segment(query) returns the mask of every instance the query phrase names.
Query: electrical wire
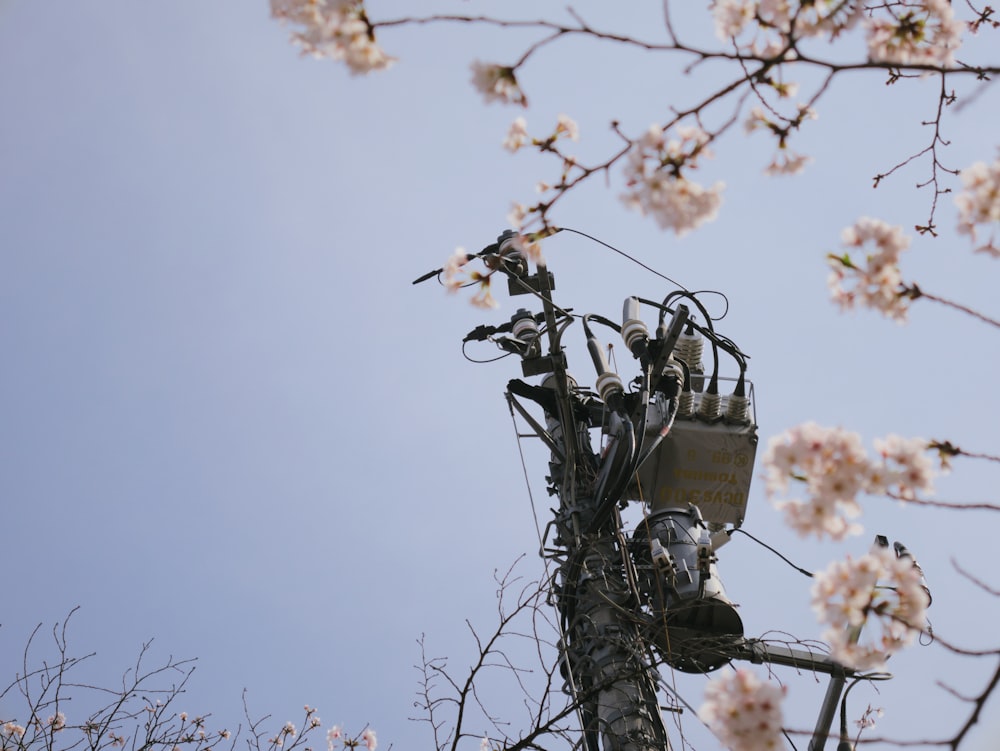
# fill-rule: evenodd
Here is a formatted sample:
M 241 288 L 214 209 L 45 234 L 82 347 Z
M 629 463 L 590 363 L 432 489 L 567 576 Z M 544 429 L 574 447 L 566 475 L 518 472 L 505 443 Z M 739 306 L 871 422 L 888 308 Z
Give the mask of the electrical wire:
M 748 532 L 741 528 L 734 528 L 728 532 L 729 536 L 738 531 L 745 535 L 758 544 L 775 554 L 795 570 L 810 578 L 814 578 L 814 574 L 803 568 L 799 567 L 777 550 L 754 536 Z
M 559 227 L 556 231 L 567 231 L 579 235 L 599 244 L 616 253 L 658 277 L 688 292 L 685 286 L 668 276 L 656 270 L 623 251 L 613 246 L 606 242 L 579 230 L 567 227 Z

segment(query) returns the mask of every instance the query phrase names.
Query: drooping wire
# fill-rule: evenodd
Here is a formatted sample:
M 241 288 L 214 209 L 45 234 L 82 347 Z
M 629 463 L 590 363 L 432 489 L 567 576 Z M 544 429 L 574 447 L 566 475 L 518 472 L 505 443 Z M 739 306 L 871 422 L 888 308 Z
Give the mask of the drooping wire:
M 469 342 L 462 342 L 462 352 L 463 356 L 466 360 L 475 364 L 485 364 L 495 362 L 510 356 L 515 353 L 509 352 L 504 352 L 503 354 L 487 359 L 476 359 L 468 355 L 466 351 L 466 347 Z
M 606 242 L 579 230 L 567 227 L 560 227 L 559 231 L 567 231 L 579 235 L 597 243 L 618 254 L 658 277 L 686 291 L 689 291 L 685 286 L 668 276 L 656 270 L 623 251 L 613 246 Z
M 745 535 L 758 544 L 775 554 L 795 570 L 810 578 L 814 578 L 814 574 L 799 566 L 794 563 L 776 549 L 765 543 L 748 532 L 741 528 L 735 528 L 729 531 L 730 535 L 735 532 L 739 532 Z

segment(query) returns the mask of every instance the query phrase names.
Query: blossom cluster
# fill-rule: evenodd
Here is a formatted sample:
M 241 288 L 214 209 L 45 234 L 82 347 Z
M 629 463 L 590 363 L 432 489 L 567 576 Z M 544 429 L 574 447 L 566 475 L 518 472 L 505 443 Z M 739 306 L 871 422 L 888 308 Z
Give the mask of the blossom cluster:
M 573 119 L 564 114 L 560 114 L 557 118 L 556 126 L 548 137 L 544 139 L 530 138 L 527 129 L 527 124 L 524 117 L 517 117 L 510 126 L 507 136 L 503 142 L 503 147 L 512 153 L 516 152 L 529 141 L 534 145 L 544 150 L 551 150 L 556 141 L 563 138 L 575 141 L 579 140 L 579 127 Z
M 884 669 L 887 658 L 911 642 L 924 626 L 929 597 L 923 586 L 921 571 L 908 556 L 898 556 L 888 547 L 878 548 L 858 558 L 832 562 L 825 571 L 816 573 L 812 594 L 812 604 L 819 620 L 827 626 L 823 637 L 830 644 L 832 657 L 845 666 L 861 671 Z
M 910 240 L 899 226 L 892 226 L 881 220 L 865 217 L 842 231 L 842 242 L 846 248 L 860 249 L 871 247 L 862 266 L 848 251 L 839 256 L 831 254 L 827 257 L 832 270 L 827 282 L 833 299 L 843 311 L 864 306 L 879 311 L 891 319 L 901 322 L 905 322 L 910 299 L 906 294 L 899 266 L 899 256 L 909 245 Z
M 720 181 L 708 188 L 687 179 L 682 173 L 682 169 L 696 169 L 699 156 L 711 156 L 706 147 L 710 138 L 704 130 L 697 126 L 677 127 L 676 138 L 668 138 L 663 128 L 654 123 L 644 135 L 634 142 L 628 155 L 625 172 L 627 190 L 621 197 L 628 207 L 638 209 L 643 215 L 651 215 L 662 229 L 671 229 L 680 236 L 715 218 L 721 205 L 721 194 L 725 184 Z
M 483 96 L 487 103 L 497 102 L 509 104 L 516 104 L 523 107 L 527 107 L 527 99 L 517 81 L 514 69 L 512 67 L 486 63 L 477 60 L 472 63 L 472 84 Z
M 293 39 L 305 53 L 316 57 L 343 60 L 351 73 L 356 75 L 387 68 L 394 60 L 377 45 L 372 28 L 368 21 L 362 0 L 270 0 L 271 12 L 273 17 L 301 28 L 293 34 Z
M 781 739 L 782 719 L 781 703 L 785 693 L 785 688 L 760 679 L 751 670 L 739 669 L 734 672 L 712 680 L 706 685 L 705 702 L 699 710 L 699 717 L 709 726 L 725 747 L 733 751 L 774 751 L 783 747 Z
M 752 34 L 752 39 L 743 45 L 752 53 L 767 56 L 783 55 L 788 59 L 795 57 L 790 46 L 798 39 L 821 37 L 832 39 L 862 23 L 864 29 L 869 58 L 872 62 L 907 65 L 948 66 L 954 64 L 954 52 L 960 45 L 965 25 L 956 19 L 949 0 L 914 0 L 905 4 L 885 3 L 879 13 L 866 13 L 866 4 L 858 0 L 714 0 L 711 7 L 717 36 L 723 40 L 734 39 L 746 33 Z
M 792 2 L 788 0 L 715 0 L 711 6 L 717 34 L 722 40 L 740 36 L 756 19 L 759 30 L 775 30 L 785 40 L 792 36 L 799 38 L 829 34 L 832 38 L 853 27 L 861 19 L 864 4 L 860 2 Z M 754 44 L 751 49 L 761 50 Z
M 877 456 L 870 459 L 858 434 L 839 428 L 828 428 L 809 421 L 770 439 L 763 461 L 767 472 L 766 490 L 769 497 L 787 493 L 793 480 L 805 486 L 806 499 L 775 500 L 775 505 L 785 513 L 786 522 L 803 537 L 811 535 L 839 540 L 862 531 L 861 525 L 850 521 L 862 513 L 857 497 L 862 494 L 889 494 L 904 500 L 915 500 L 919 494 L 932 491 L 933 465 L 927 454 L 928 442 L 920 438 L 906 439 L 893 435 L 874 442 Z
M 799 104 L 797 115 L 783 119 L 783 123 L 777 122 L 760 107 L 753 107 L 744 125 L 745 132 L 751 133 L 759 129 L 770 130 L 778 139 L 778 150 L 764 171 L 768 175 L 796 175 L 803 171 L 808 163 L 812 161 L 811 157 L 792 151 L 787 144 L 788 135 L 791 130 L 799 127 L 805 119 L 817 119 L 817 114 L 812 108 Z M 797 87 L 793 84 L 775 84 L 782 96 L 791 96 Z
M 991 228 L 990 239 L 976 251 L 988 253 L 994 257 L 1000 257 L 1000 249 L 994 243 L 996 230 L 1000 222 L 1000 158 L 991 164 L 977 162 L 963 170 L 959 175 L 964 188 L 954 199 L 959 212 L 958 232 L 971 236 L 973 243 L 977 242 L 977 225 L 985 225 Z
M 901 65 L 948 66 L 954 64 L 954 53 L 961 44 L 961 34 L 966 25 L 955 18 L 951 3 L 947 0 L 921 0 L 889 17 L 872 18 L 866 21 L 868 53 L 871 61 Z

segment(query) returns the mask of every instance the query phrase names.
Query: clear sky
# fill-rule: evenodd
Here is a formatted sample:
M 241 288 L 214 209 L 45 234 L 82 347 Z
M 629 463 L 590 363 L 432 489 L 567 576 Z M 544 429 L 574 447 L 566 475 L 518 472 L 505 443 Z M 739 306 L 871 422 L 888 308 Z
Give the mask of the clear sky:
M 483 312 L 415 277 L 440 265 L 457 245 L 479 250 L 504 229 L 511 201 L 531 201 L 536 180 L 556 178 L 556 166 L 531 154 L 508 155 L 499 145 L 516 110 L 484 103 L 469 83 L 472 59 L 511 63 L 534 36 L 446 25 L 385 31 L 381 44 L 400 61 L 389 71 L 358 79 L 333 62 L 300 58 L 262 0 L 157 3 L 5 0 L 0 6 L 0 468 L 6 605 L 0 615 L 0 674 L 12 676 L 31 627 L 61 620 L 77 604 L 70 640 L 81 652 L 98 651 L 94 669 L 113 683 L 149 637 L 160 655 L 199 656 L 189 709 L 235 726 L 244 687 L 253 711 L 296 720 L 304 703 L 318 706 L 324 723 L 371 724 L 398 749 L 429 748 L 427 727 L 412 722 L 421 633 L 433 655 L 450 655 L 458 672 L 474 655 L 464 619 L 487 631 L 496 615 L 492 572 L 527 554 L 518 569 L 527 579 L 541 575 L 536 534 L 503 389 L 520 370 L 513 360 L 474 366 L 461 357 L 460 339 L 479 323 L 504 321 L 520 303 L 500 296 L 501 310 Z M 937 84 L 918 80 L 887 89 L 879 75 L 850 74 L 836 82 L 794 145 L 816 161 L 794 180 L 764 177 L 772 146 L 761 134 L 723 139 L 703 178 L 727 182 L 721 219 L 679 240 L 621 205 L 621 173 L 568 199 L 552 218 L 617 246 L 693 289 L 720 289 L 731 304 L 718 328 L 750 354 L 762 438 L 809 419 L 858 430 L 867 441 L 893 432 L 955 441 L 970 450 L 995 451 L 998 352 L 994 331 L 944 309 L 917 302 L 905 328 L 870 313 L 839 314 L 827 299 L 824 254 L 838 248 L 839 231 L 866 213 L 909 228 L 927 218 L 926 163 L 917 163 L 873 191 L 870 178 L 927 144 Z M 610 120 L 636 135 L 722 78 L 712 65 L 685 77 L 680 61 L 574 40 L 547 49 L 523 71 L 529 129 L 548 130 L 562 112 L 579 121 L 581 159 L 599 158 L 615 145 Z M 995 647 L 1000 606 L 955 575 L 952 558 L 999 585 L 990 516 L 948 515 L 873 501 L 865 508 L 865 537 L 823 546 L 794 538 L 756 483 L 745 527 L 808 569 L 866 548 L 875 531 L 905 542 L 918 555 L 934 590 L 933 626 L 963 647 Z M 909 739 L 949 735 L 966 710 L 934 681 L 978 693 L 993 664 L 956 659 L 933 647 L 916 647 L 891 662 L 898 679 L 853 699 L 852 717 L 868 702 L 887 710 L 877 733 Z M 817 639 L 805 578 L 742 538 L 720 551 L 720 573 L 751 635 L 780 631 Z M 663 297 L 672 287 L 585 239 L 564 232 L 544 245 L 562 304 L 617 319 L 625 296 Z M 941 238 L 915 238 L 902 267 L 921 286 L 995 314 L 996 265 L 954 234 L 954 211 L 947 196 L 940 208 Z M 955 168 L 996 157 L 999 91 L 994 85 L 947 122 L 947 163 Z M 537 18 L 532 3 L 372 2 L 370 13 L 381 18 L 441 9 Z M 589 20 L 649 38 L 661 33 L 660 3 L 638 4 L 621 18 L 596 2 L 576 6 Z M 994 501 L 995 473 L 961 460 L 939 491 L 949 500 Z M 779 670 L 790 691 L 788 726 L 811 729 L 826 682 Z M 711 17 L 692 3 L 681 20 L 699 40 L 711 41 Z M 573 332 L 569 367 L 585 382 L 593 369 Z M 701 750 L 715 747 L 693 716 L 684 717 L 684 736 Z M 536 498 L 543 496 L 543 455 L 534 446 L 528 468 Z M 699 705 L 704 677 L 679 677 L 685 698 Z M 994 748 L 1000 725 L 978 731 L 969 749 Z

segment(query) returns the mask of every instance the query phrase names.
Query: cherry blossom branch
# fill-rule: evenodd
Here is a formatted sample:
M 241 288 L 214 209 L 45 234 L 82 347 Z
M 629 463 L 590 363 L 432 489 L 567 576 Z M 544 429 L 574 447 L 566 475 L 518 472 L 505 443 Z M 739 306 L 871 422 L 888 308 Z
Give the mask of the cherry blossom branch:
M 955 502 L 916 498 L 906 498 L 892 492 L 885 492 L 886 497 L 909 504 L 951 510 L 974 511 L 1000 511 L 1000 505 L 985 502 L 977 503 Z
M 1000 597 L 1000 590 L 989 586 L 980 579 L 966 570 L 953 558 L 951 562 L 956 571 L 975 585 L 992 596 L 996 597 Z
M 924 291 L 915 283 L 910 284 L 904 284 L 898 295 L 902 298 L 913 300 L 920 299 L 926 299 L 940 304 L 966 314 L 980 321 L 996 328 L 1000 328 L 1000 321 L 989 317 L 975 310 L 970 307 Z
M 966 451 L 947 440 L 943 441 L 932 440 L 927 448 L 938 451 L 943 465 L 950 467 L 949 458 L 960 456 L 975 459 L 980 459 L 996 463 L 1000 463 L 1000 456 L 983 453 Z

